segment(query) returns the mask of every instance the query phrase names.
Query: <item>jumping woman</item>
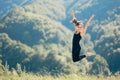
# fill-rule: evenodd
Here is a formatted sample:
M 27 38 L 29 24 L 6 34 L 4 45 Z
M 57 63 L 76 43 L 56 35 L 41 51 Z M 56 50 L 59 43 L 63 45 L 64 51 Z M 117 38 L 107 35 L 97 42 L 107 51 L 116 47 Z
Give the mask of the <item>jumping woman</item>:
M 77 19 L 74 14 L 74 11 L 72 11 L 72 17 L 73 15 L 72 23 L 73 21 L 75 31 L 74 32 L 72 46 L 72 56 L 73 62 L 75 62 L 79 61 L 84 58 L 90 56 L 90 54 L 88 54 L 88 53 L 84 55 L 80 55 L 81 47 L 79 43 L 82 38 L 85 34 L 88 27 L 90 23 L 94 17 L 94 15 L 91 16 L 85 25 L 84 27 L 83 24 L 83 23 L 79 21 L 77 21 Z

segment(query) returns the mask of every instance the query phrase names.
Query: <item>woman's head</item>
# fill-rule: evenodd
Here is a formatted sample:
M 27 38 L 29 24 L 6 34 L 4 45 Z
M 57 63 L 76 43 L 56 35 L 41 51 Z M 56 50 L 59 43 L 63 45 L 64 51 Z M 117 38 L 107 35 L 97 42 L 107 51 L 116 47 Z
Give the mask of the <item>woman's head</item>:
M 83 27 L 83 23 L 81 21 L 77 21 L 76 26 L 81 27 Z
M 76 24 L 77 23 L 77 19 L 74 17 L 72 20 L 72 22 Z

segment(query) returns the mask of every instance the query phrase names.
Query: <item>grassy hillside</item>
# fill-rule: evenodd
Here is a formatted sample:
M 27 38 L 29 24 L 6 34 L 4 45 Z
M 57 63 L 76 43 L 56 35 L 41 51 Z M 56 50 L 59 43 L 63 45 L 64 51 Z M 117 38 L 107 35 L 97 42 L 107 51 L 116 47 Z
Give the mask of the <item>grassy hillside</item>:
M 119 80 L 120 76 L 113 76 L 109 77 L 99 76 L 99 77 L 88 75 L 78 75 L 74 74 L 68 75 L 59 75 L 58 77 L 54 77 L 49 75 L 41 76 L 42 75 L 29 74 L 25 74 L 25 73 L 21 75 L 23 77 L 20 77 L 16 75 L 1 76 L 0 77 L 2 80 L 10 80 L 8 79 L 17 80 Z

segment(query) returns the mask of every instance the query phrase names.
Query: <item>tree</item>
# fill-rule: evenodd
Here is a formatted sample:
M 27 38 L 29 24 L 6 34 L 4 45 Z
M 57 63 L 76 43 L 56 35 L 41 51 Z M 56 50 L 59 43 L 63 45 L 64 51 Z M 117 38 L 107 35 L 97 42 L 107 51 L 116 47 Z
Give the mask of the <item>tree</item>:
M 22 70 L 21 65 L 17 63 L 16 68 L 16 70 L 19 76 L 23 75 L 22 74 Z
M 111 74 L 109 68 L 107 67 L 109 67 L 107 62 L 103 57 L 99 55 L 95 55 L 93 60 L 92 69 L 91 68 L 90 73 L 97 75 L 99 74 L 106 75 L 110 75 Z
M 0 74 L 3 74 L 3 70 L 2 59 L 1 61 L 2 56 L 0 54 Z

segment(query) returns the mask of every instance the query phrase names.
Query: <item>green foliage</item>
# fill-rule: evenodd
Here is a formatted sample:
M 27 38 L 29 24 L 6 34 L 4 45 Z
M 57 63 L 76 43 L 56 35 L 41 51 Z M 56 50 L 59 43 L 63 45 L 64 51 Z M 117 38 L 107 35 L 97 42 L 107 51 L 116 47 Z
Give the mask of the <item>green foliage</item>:
M 22 69 L 20 64 L 17 64 L 16 68 L 18 68 L 16 70 L 19 76 L 23 75 L 22 74 Z
M 91 53 L 94 55 L 95 53 L 94 49 L 94 45 L 92 41 L 91 43 L 91 36 L 88 34 L 87 33 L 83 39 L 82 37 L 82 40 L 80 44 L 81 44 L 82 48 L 81 52 L 84 53 L 90 52 Z
M 52 0 L 46 0 L 42 1 L 36 0 L 33 2 L 31 0 L 31 4 L 29 4 L 24 7 L 26 11 L 31 12 L 37 14 L 48 16 L 50 18 L 56 20 L 61 20 L 65 18 L 65 14 L 64 1 L 62 0 L 58 1 L 54 1 L 54 4 Z
M 1 50 L 2 52 L 1 51 L 2 55 L 2 61 L 4 65 L 6 61 L 7 61 L 10 66 L 10 68 L 15 67 L 18 62 L 24 64 L 28 62 L 29 62 L 30 57 L 33 55 L 34 52 L 35 51 L 26 45 L 21 43 L 14 40 L 12 40 L 9 38 L 7 34 L 3 33 L 1 34 L 0 35 L 1 39 L 0 37 L 0 42 L 2 42 Z
M 115 21 L 111 21 L 107 24 L 102 25 L 104 26 L 99 25 L 101 26 L 98 26 L 99 30 L 97 30 L 97 34 L 99 34 L 98 40 L 95 41 L 95 48 L 96 52 L 103 56 L 107 61 L 109 65 L 109 67 L 112 72 L 117 72 L 115 71 L 119 70 L 119 66 L 120 66 L 118 63 L 119 63 L 119 60 L 116 58 L 119 58 L 120 54 L 118 53 L 120 53 L 119 48 L 120 42 L 119 44 L 120 40 L 119 38 L 120 34 L 119 35 L 120 31 L 119 33 L 120 26 L 119 28 L 120 23 L 118 22 L 119 18 L 119 15 L 115 14 L 118 16 L 115 17 Z M 115 63 L 114 65 L 112 64 Z
M 0 54 L 0 75 L 3 74 L 3 70 L 2 59 L 1 61 L 2 56 Z
M 9 66 L 7 62 L 7 60 L 4 67 L 4 73 L 5 75 L 9 75 L 10 71 L 9 73 Z
M 60 23 L 50 19 L 44 16 L 34 14 L 30 12 L 26 12 L 22 7 L 16 7 L 7 15 L 4 17 L 1 23 L 1 24 L 4 23 L 3 27 L 1 27 L 1 32 L 4 32 L 10 35 L 2 34 L 1 35 L 1 36 L 5 35 L 5 39 L 2 37 L 1 39 L 2 43 L 9 46 L 5 49 L 9 49 L 7 51 L 3 52 L 2 52 L 4 56 L 5 52 L 6 54 L 3 59 L 3 61 L 7 60 L 9 63 L 11 67 L 16 67 L 14 66 L 18 63 L 22 64 L 22 69 L 24 65 L 26 66 L 26 70 L 29 71 L 37 72 L 39 71 L 43 72 L 42 69 L 48 68 L 45 70 L 49 72 L 52 74 L 56 74 L 64 72 L 63 67 L 66 66 L 61 63 L 64 62 L 65 64 L 68 58 L 69 60 L 70 56 L 70 55 L 68 56 L 70 48 L 68 44 L 70 44 L 71 32 L 71 31 L 66 28 Z M 11 61 L 9 58 L 15 55 L 16 54 L 15 60 L 17 58 L 17 61 L 14 61 L 12 64 Z M 7 59 L 7 56 L 10 52 L 11 54 Z M 47 63 L 49 63 L 50 60 L 52 63 L 51 65 Z M 32 48 L 28 46 L 33 46 L 33 48 Z M 3 49 L 5 47 L 2 45 Z M 69 51 L 64 51 L 67 49 Z M 5 40 L 9 40 L 7 41 L 3 41 Z M 17 48 L 13 48 L 17 46 Z M 19 40 L 20 42 L 16 41 Z M 9 43 L 11 45 L 8 45 Z M 20 57 L 17 57 L 18 55 Z M 67 38 L 66 40 L 64 39 Z M 11 40 L 14 39 L 16 40 Z M 56 56 L 51 56 L 54 55 Z M 49 66 L 51 67 L 46 67 Z M 42 49 L 41 47 L 42 45 Z M 65 59 L 66 57 L 67 59 Z M 22 12 L 19 12 L 20 11 Z M 15 29 L 17 30 L 14 30 Z M 66 37 L 67 36 L 69 37 Z M 26 52 L 27 51 L 29 52 Z
M 66 75 L 62 74 L 64 75 L 61 75 L 54 77 L 50 75 L 46 75 L 42 76 L 43 75 L 38 75 L 30 73 L 28 74 L 29 73 L 24 73 L 24 75 L 23 73 L 21 77 L 14 75 L 6 75 L 8 76 L 4 75 L 0 76 L 1 79 L 4 80 L 10 80 L 8 79 L 15 80 L 27 80 L 25 79 L 30 80 L 88 80 L 86 79 L 95 80 L 119 80 L 120 76 L 119 75 L 117 76 L 111 76 L 107 77 L 103 76 L 96 77 L 98 76 L 83 75 L 78 75 L 74 74 Z
M 96 55 L 93 61 L 94 61 L 92 67 L 91 71 L 89 71 L 95 74 L 108 75 L 110 75 L 111 74 L 108 67 L 109 67 L 107 62 L 102 56 L 98 55 Z

